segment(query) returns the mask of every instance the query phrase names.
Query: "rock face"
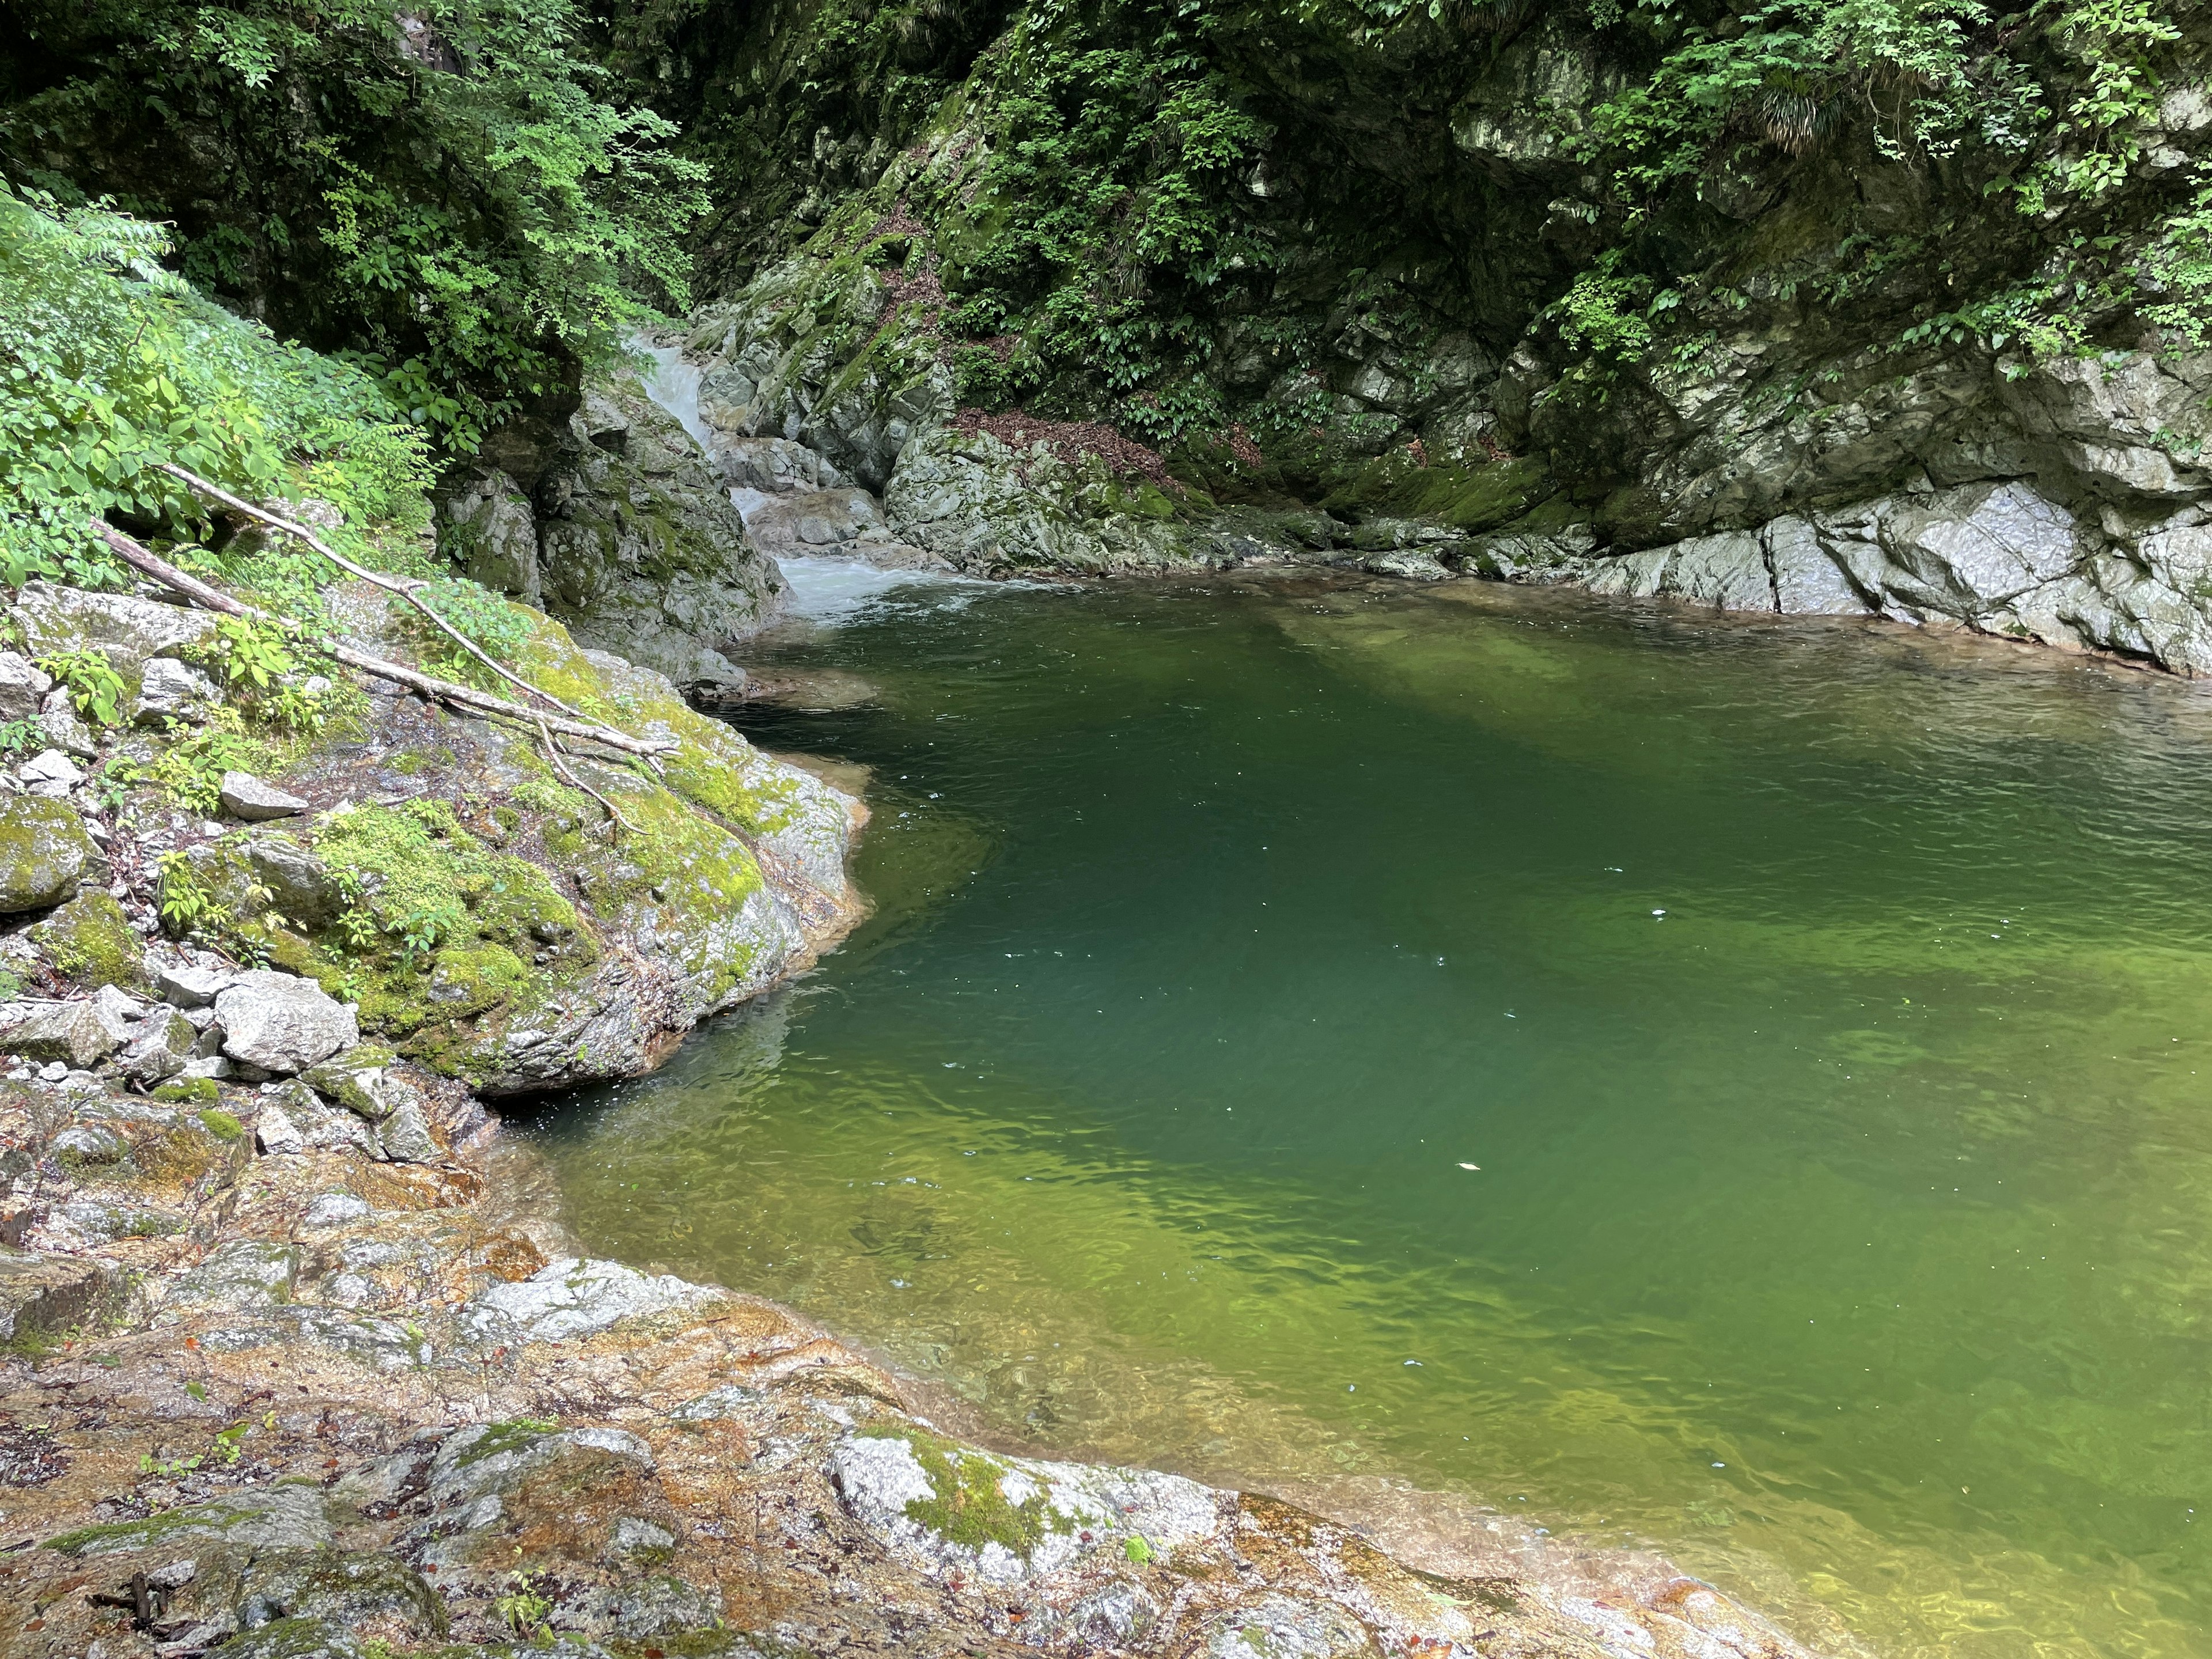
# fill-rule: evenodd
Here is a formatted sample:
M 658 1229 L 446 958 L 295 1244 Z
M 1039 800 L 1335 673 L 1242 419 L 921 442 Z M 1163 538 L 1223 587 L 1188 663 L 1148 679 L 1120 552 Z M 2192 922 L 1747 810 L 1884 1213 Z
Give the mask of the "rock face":
M 1102 571 L 1312 560 L 1430 581 L 1459 574 L 1586 581 L 1602 592 L 1723 606 L 1959 623 L 2198 672 L 2211 595 L 2195 586 L 2194 514 L 2212 505 L 2212 283 L 2191 261 L 2202 179 L 2212 175 L 2212 21 L 2180 15 L 2144 61 L 2158 88 L 2100 183 L 2085 183 L 2065 119 L 1977 102 L 1942 169 L 1916 160 L 1913 95 L 1887 117 L 1824 82 L 1786 119 L 1753 64 L 1781 15 L 1745 8 L 1707 45 L 1638 43 L 1602 19 L 1540 8 L 1405 9 L 1387 23 L 1235 4 L 1211 9 L 1160 94 L 1216 107 L 1237 156 L 1200 179 L 1127 127 L 1119 164 L 1054 154 L 1045 190 L 1029 112 L 1057 70 L 1026 52 L 1042 14 L 1019 3 L 874 48 L 757 16 L 714 40 L 652 37 L 732 211 L 711 239 L 712 287 L 680 343 L 706 444 L 780 557 L 835 547 L 870 556 L 869 528 L 798 502 L 854 486 L 879 495 L 888 539 L 969 571 Z M 2039 27 L 1962 46 L 1954 87 L 2038 86 L 2044 99 L 2090 97 L 2094 70 Z M 1121 7 L 1102 7 L 1057 35 L 1068 52 L 1159 52 Z M 907 76 L 911 104 L 836 101 L 817 72 L 834 59 L 841 75 Z M 1094 221 L 1041 219 L 1054 191 L 1121 205 Z M 1161 252 L 1164 202 L 1211 250 Z M 2060 179 L 2041 196 L 1982 189 L 1987 179 Z M 1666 127 L 1693 106 L 1721 126 Z
M 477 581 L 546 611 L 568 625 L 579 641 L 661 672 L 679 685 L 743 683 L 743 673 L 720 648 L 755 631 L 773 611 L 783 588 L 775 565 L 751 541 L 714 466 L 678 420 L 653 404 L 633 376 L 620 374 L 591 387 L 566 428 L 543 447 L 531 495 L 504 471 L 483 474 L 464 482 L 447 498 L 440 514 L 441 548 L 448 558 Z

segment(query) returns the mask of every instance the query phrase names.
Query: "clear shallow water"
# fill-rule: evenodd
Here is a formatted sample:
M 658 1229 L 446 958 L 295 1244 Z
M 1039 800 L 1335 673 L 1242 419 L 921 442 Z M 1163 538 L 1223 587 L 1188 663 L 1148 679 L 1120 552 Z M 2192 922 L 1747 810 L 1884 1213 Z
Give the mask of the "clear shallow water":
M 780 670 L 835 669 L 875 683 L 875 701 L 823 714 L 755 708 L 742 722 L 759 742 L 869 764 L 875 817 L 857 861 L 877 916 L 800 988 L 695 1038 L 662 1074 L 554 1109 L 535 1127 L 590 1247 L 782 1297 L 964 1396 L 1003 1440 L 1266 1483 L 1386 1474 L 1609 1540 L 1648 1540 L 1821 1639 L 1902 1655 L 2212 1655 L 2212 699 L 2186 685 L 2054 657 L 1843 625 L 1735 623 L 1467 583 L 1438 589 L 1222 581 L 1185 587 L 1025 591 L 938 584 L 838 599 L 771 653 Z

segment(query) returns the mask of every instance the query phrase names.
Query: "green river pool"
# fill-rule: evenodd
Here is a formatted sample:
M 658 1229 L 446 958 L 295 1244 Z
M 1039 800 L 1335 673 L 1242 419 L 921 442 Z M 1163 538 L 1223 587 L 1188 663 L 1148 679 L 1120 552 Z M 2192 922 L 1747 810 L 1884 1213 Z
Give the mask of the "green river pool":
M 1541 592 L 1286 576 L 1080 587 L 869 580 L 832 566 L 793 574 L 813 613 L 784 627 L 756 660 L 799 689 L 738 717 L 757 743 L 867 767 L 872 818 L 854 865 L 873 917 L 799 985 L 698 1033 L 660 1074 L 550 1107 L 528 1125 L 588 1249 L 784 1299 L 940 1390 L 1006 1449 L 1128 1460 L 1261 1488 L 1455 1493 L 1567 1535 L 1656 1546 L 1827 1649 L 1901 1656 L 2212 1655 L 2212 693 L 2122 667 L 1874 624 L 1741 621 Z

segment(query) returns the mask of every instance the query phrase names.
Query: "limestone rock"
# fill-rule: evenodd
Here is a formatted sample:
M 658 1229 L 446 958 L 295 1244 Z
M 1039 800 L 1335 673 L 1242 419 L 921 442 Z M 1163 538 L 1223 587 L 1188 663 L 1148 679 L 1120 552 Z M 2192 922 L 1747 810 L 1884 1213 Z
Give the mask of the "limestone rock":
M 313 852 L 282 833 L 258 835 L 246 847 L 247 860 L 257 879 L 270 890 L 271 905 L 285 917 L 312 930 L 335 921 L 345 907 L 344 894 L 336 877 Z
M 50 747 L 32 758 L 18 769 L 28 793 L 48 799 L 64 799 L 86 775 L 63 749 Z
M 236 817 L 252 821 L 265 821 L 308 811 L 310 804 L 246 772 L 233 770 L 222 775 L 219 794 L 224 809 Z
M 27 935 L 58 973 L 85 988 L 133 986 L 143 982 L 143 943 L 118 901 L 103 890 L 88 887 L 27 930 Z
M 540 570 L 544 607 L 568 623 L 579 641 L 604 647 L 665 674 L 678 684 L 738 682 L 739 672 L 719 647 L 760 625 L 782 593 L 781 577 L 747 538 L 743 520 L 698 445 L 675 419 L 650 403 L 633 377 L 596 386 L 586 408 L 599 411 L 596 423 L 580 416 L 562 453 L 538 487 Z M 617 423 L 623 437 L 617 449 L 591 440 L 593 427 L 607 438 Z
M 213 677 L 198 666 L 171 658 L 155 657 L 144 663 L 140 692 L 131 710 L 134 724 L 158 728 L 172 719 L 195 724 L 204 723 L 222 696 Z
M 236 971 L 187 965 L 161 967 L 155 975 L 155 983 L 164 1000 L 175 1007 L 189 1009 L 211 1007 L 221 992 L 239 981 Z
M 281 1075 L 295 1074 L 359 1042 L 356 1018 L 350 1007 L 337 1003 L 312 981 L 265 969 L 241 973 L 234 984 L 217 994 L 215 1006 L 224 1033 L 222 1052 L 228 1058 Z
M 97 757 L 100 741 L 79 715 L 69 690 L 58 687 L 47 694 L 40 704 L 40 724 L 48 743 L 66 755 L 87 760 Z
M 253 1128 L 258 1146 L 264 1154 L 276 1155 L 298 1153 L 305 1150 L 306 1143 L 301 1130 L 279 1106 L 264 1105 L 255 1116 Z
M 552 1262 L 526 1280 L 490 1285 L 463 1314 L 463 1328 L 478 1341 L 532 1341 L 566 1340 L 605 1330 L 621 1320 L 702 1306 L 723 1298 L 725 1292 L 668 1275 L 649 1275 L 615 1262 L 583 1258 L 567 1258 Z
M 149 1088 L 182 1073 L 198 1034 L 176 1009 L 163 1007 L 152 1012 L 117 1058 L 118 1071 L 124 1078 Z
M 40 712 L 42 702 L 53 685 L 52 678 L 20 653 L 0 650 L 0 722 L 9 723 L 36 719 Z
M 402 1100 L 390 1115 L 379 1125 L 378 1132 L 383 1149 L 388 1158 L 397 1162 L 434 1162 L 441 1154 L 441 1150 L 433 1135 L 422 1106 L 411 1098 Z
M 324 1097 L 370 1122 L 382 1122 L 412 1098 L 412 1091 L 387 1072 L 396 1057 L 388 1048 L 363 1043 L 306 1070 L 301 1079 Z
M 0 1004 L 0 1048 L 33 1060 L 62 1062 L 81 1070 L 95 1065 L 116 1049 L 119 1040 L 92 1002 L 17 1001 Z
M 15 797 L 0 805 L 0 913 L 16 913 L 57 905 L 74 896 L 98 854 L 80 816 L 64 803 Z
M 24 583 L 13 611 L 28 653 L 33 656 L 90 647 L 104 653 L 135 695 L 149 659 L 178 656 L 189 648 L 207 644 L 214 638 L 217 618 L 211 613 L 134 595 L 94 592 L 36 580 Z

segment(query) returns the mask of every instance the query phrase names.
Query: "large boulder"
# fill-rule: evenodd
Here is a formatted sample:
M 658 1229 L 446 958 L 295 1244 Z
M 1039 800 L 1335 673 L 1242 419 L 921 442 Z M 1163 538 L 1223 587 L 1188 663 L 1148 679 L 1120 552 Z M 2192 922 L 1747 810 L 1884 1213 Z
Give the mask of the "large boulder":
M 61 1002 L 36 1000 L 21 1000 L 0 1005 L 0 1049 L 37 1061 L 59 1061 L 81 1070 L 94 1066 L 119 1047 L 123 1036 L 100 1006 L 91 1001 Z
M 26 797 L 9 799 L 0 809 L 0 915 L 50 908 L 74 896 L 99 854 L 78 813 L 63 801 Z
M 149 659 L 177 657 L 212 641 L 218 620 L 212 613 L 132 595 L 92 592 L 34 580 L 23 584 L 13 612 L 27 650 L 32 656 L 89 648 L 101 651 L 135 696 Z
M 718 647 L 758 628 L 781 597 L 783 584 L 775 565 L 755 548 L 714 466 L 678 421 L 650 402 L 633 378 L 594 388 L 538 490 L 540 575 L 544 608 L 568 625 L 574 638 L 659 671 L 679 684 L 741 683 L 742 672 Z
M 359 1042 L 359 1032 L 354 1009 L 334 1000 L 311 981 L 265 969 L 243 973 L 216 998 L 216 1018 L 224 1030 L 223 1052 L 231 1059 L 281 1076 L 298 1073 Z

